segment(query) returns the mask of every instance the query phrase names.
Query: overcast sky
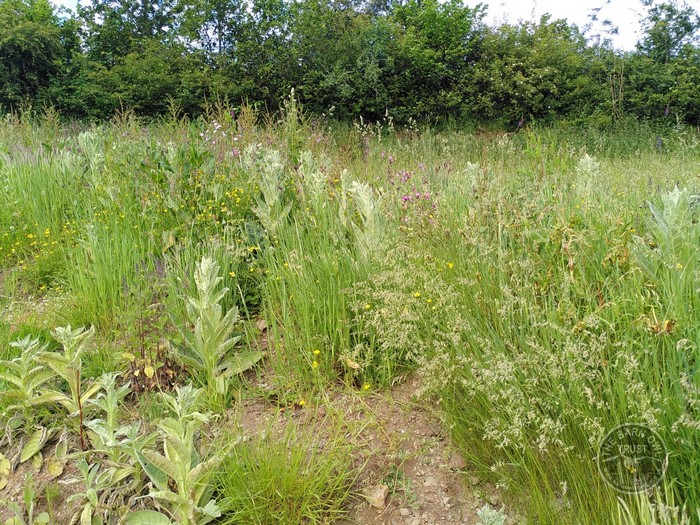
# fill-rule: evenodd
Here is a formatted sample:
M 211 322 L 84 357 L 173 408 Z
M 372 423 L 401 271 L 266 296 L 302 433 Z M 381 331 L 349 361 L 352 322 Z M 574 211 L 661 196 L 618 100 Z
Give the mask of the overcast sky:
M 562 18 L 566 19 L 582 28 L 589 22 L 589 15 L 592 9 L 600 7 L 598 17 L 600 21 L 608 19 L 619 28 L 619 34 L 613 38 L 613 42 L 616 47 L 627 50 L 632 50 L 639 38 L 640 22 L 645 12 L 641 0 L 530 0 L 466 0 L 467 4 L 471 6 L 483 3 L 488 5 L 488 22 L 515 22 L 522 19 L 536 21 L 545 13 L 549 13 L 555 18 Z M 700 0 L 686 0 L 687 4 L 693 7 L 696 11 L 700 11 Z
M 549 13 L 555 18 L 565 18 L 583 28 L 589 21 L 588 16 L 593 8 L 602 7 L 598 15 L 600 21 L 608 19 L 614 23 L 619 29 L 619 34 L 612 39 L 615 47 L 627 50 L 632 50 L 639 37 L 640 23 L 644 11 L 640 0 L 483 0 L 465 0 L 467 5 L 474 6 L 480 3 L 488 4 L 488 24 L 503 22 L 516 22 L 520 20 L 538 21 L 542 14 Z M 74 9 L 77 0 L 51 0 L 61 5 Z M 700 12 L 700 0 L 686 0 L 687 4 Z M 80 0 L 85 2 L 90 0 Z

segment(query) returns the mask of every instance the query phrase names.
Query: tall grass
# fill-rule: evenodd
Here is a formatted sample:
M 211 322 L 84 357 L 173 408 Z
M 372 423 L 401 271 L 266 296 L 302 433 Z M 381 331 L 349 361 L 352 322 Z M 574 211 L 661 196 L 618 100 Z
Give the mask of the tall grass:
M 145 126 L 128 114 L 111 124 L 82 130 L 7 118 L 0 122 L 0 198 L 0 267 L 5 294 L 56 294 L 72 304 L 67 321 L 115 329 L 115 347 L 132 337 L 155 341 L 174 332 L 171 322 L 193 294 L 194 264 L 206 255 L 215 258 L 229 290 L 224 307 L 238 306 L 248 321 L 265 318 L 274 386 L 282 393 L 302 389 L 324 390 L 339 380 L 355 388 L 385 388 L 416 371 L 422 375 L 426 398 L 437 405 L 454 441 L 476 471 L 502 488 L 510 505 L 535 523 L 651 523 L 666 506 L 684 509 L 675 522 L 698 523 L 700 472 L 698 429 L 700 342 L 698 188 L 700 139 L 690 130 L 626 123 L 623 130 L 553 128 L 479 136 L 457 130 L 398 131 L 385 125 L 348 127 L 310 121 L 291 98 L 283 114 L 259 129 L 249 107 L 235 123 L 225 108 L 213 108 L 206 120 L 166 122 Z M 645 496 L 621 496 L 598 475 L 595 457 L 600 439 L 614 426 L 630 421 L 648 425 L 662 437 L 671 454 L 664 487 Z M 260 486 L 257 494 L 245 493 L 239 466 L 266 463 L 251 446 L 236 459 L 224 490 L 263 522 L 262 502 L 274 498 Z M 280 479 L 305 509 L 312 503 L 288 487 L 300 472 L 263 471 L 259 480 Z M 320 481 L 345 480 L 331 460 Z M 335 504 L 312 514 L 322 520 L 338 514 Z M 96 359 L 94 375 L 116 363 Z M 144 310 L 162 318 L 143 324 Z M 334 493 L 341 502 L 345 488 Z

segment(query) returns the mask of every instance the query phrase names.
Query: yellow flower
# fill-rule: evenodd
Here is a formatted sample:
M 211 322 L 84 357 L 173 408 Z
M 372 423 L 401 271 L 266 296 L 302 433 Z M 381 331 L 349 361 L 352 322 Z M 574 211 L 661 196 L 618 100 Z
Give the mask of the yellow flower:
M 682 269 L 683 268 L 683 264 L 679 262 L 676 265 L 676 266 L 678 269 Z
M 434 301 L 432 300 L 434 299 L 431 298 L 427 299 L 428 304 L 429 303 L 431 303 Z
M 419 298 L 421 295 L 421 293 L 419 292 L 415 292 L 414 295 L 415 298 Z
M 365 303 L 364 308 L 367 310 L 371 309 L 371 305 L 370 304 L 366 304 Z
M 363 386 L 363 390 L 367 391 L 367 389 L 368 391 L 371 387 L 370 383 L 365 383 Z
M 319 365 L 318 361 L 314 360 L 312 363 L 312 368 L 317 369 Z
M 231 271 L 230 273 L 229 271 L 229 276 L 231 277 L 235 277 L 235 272 Z
M 450 262 L 447 262 L 446 265 L 449 269 L 453 269 L 454 267 L 454 263 Z
M 320 354 L 320 351 L 317 349 L 313 351 L 313 354 L 317 356 L 318 355 Z
M 306 403 L 304 399 L 300 399 L 302 400 L 299 400 L 298 405 L 301 407 L 303 407 Z

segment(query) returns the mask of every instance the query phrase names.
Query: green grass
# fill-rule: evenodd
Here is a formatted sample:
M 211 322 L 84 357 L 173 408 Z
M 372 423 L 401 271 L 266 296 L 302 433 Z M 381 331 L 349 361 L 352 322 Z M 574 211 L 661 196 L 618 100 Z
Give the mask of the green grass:
M 97 343 L 84 357 L 85 380 L 116 370 L 127 374 L 124 352 L 157 368 L 176 356 L 162 352 L 179 328 L 194 329 L 183 313 L 194 294 L 193 268 L 206 255 L 216 260 L 229 292 L 222 300 L 223 308 L 239 307 L 244 335 L 236 349 L 263 347 L 271 397 L 287 403 L 336 388 L 388 388 L 412 373 L 420 374 L 429 401 L 436 404 L 452 439 L 475 472 L 501 487 L 508 505 L 536 523 L 648 523 L 663 504 L 684 507 L 690 523 L 699 524 L 700 444 L 697 433 L 700 402 L 700 256 L 698 212 L 700 139 L 694 130 L 627 122 L 608 130 L 567 126 L 479 136 L 458 130 L 377 131 L 335 124 L 325 128 L 304 118 L 292 103 L 282 118 L 256 128 L 250 108 L 240 113 L 247 124 L 240 132 L 223 110 L 206 122 L 166 122 L 144 126 L 130 117 L 76 134 L 47 123 L 7 119 L 0 124 L 0 199 L 10 205 L 0 207 L 0 343 L 6 358 L 8 341 L 28 332 L 45 338 L 48 329 L 67 324 L 97 326 Z M 228 460 L 217 484 L 230 523 L 329 522 L 341 515 L 355 475 L 347 446 L 333 437 L 322 450 L 304 445 L 311 431 L 289 427 L 284 434 L 239 445 Z M 595 460 L 599 440 L 615 425 L 639 421 L 657 430 L 670 450 L 669 468 L 663 489 L 645 499 L 619 495 L 599 477 Z M 155 425 L 162 418 L 157 399 L 147 390 L 139 395 L 144 418 Z M 225 405 L 245 396 L 246 379 L 232 378 Z M 266 321 L 265 346 L 256 322 Z M 188 380 L 192 371 L 182 370 L 177 380 Z
M 352 447 L 347 444 L 343 436 L 331 427 L 325 431 L 330 435 L 319 442 L 316 429 L 308 428 L 298 429 L 290 422 L 280 432 L 269 428 L 264 435 L 237 445 L 230 456 L 223 463 L 216 485 L 222 507 L 222 523 L 237 524 L 272 525 L 280 523 L 311 524 L 331 523 L 345 515 L 344 508 L 350 497 L 352 485 L 357 474 L 353 464 Z

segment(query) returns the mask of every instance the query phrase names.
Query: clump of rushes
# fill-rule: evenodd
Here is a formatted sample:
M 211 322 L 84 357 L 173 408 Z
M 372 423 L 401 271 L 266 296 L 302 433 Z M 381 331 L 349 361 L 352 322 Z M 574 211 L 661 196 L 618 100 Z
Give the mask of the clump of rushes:
M 219 266 L 211 257 L 204 257 L 196 266 L 194 278 L 198 297 L 189 298 L 186 306 L 187 312 L 187 323 L 174 319 L 184 344 L 174 346 L 178 358 L 192 374 L 196 382 L 204 388 L 209 403 L 218 408 L 223 408 L 228 387 L 228 381 L 231 376 L 242 373 L 254 366 L 256 362 L 262 358 L 262 353 L 255 349 L 232 352 L 234 345 L 240 340 L 240 336 L 231 336 L 238 319 L 238 308 L 234 306 L 224 315 L 221 303 L 229 289 L 220 285 L 223 278 L 219 276 Z

